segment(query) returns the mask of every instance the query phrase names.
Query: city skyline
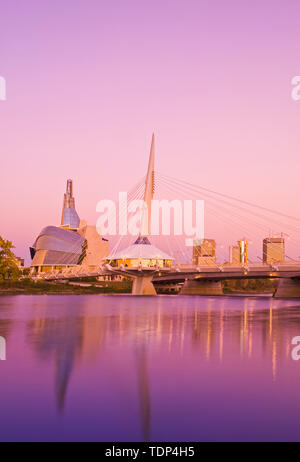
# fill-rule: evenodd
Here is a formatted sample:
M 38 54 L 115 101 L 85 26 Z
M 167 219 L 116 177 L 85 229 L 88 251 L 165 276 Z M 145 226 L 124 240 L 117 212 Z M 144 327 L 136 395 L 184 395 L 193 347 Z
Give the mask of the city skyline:
M 0 49 L 1 63 L 0 74 L 6 77 L 7 97 L 0 105 L 2 167 L 0 175 L 2 196 L 8 200 L 1 201 L 2 234 L 16 244 L 16 253 L 29 261 L 28 245 L 32 244 L 32 238 L 45 223 L 57 225 L 59 221 L 58 207 L 67 177 L 73 178 L 76 185 L 78 213 L 92 223 L 97 220 L 96 205 L 101 198 L 113 198 L 117 191 L 129 189 L 144 174 L 150 136 L 155 130 L 157 143 L 157 170 L 163 173 L 299 217 L 297 169 L 299 138 L 298 127 L 300 104 L 291 98 L 291 78 L 299 72 L 297 60 L 300 34 L 297 19 L 300 7 L 292 1 L 288 9 L 278 2 L 253 3 L 248 9 L 236 2 L 201 4 L 192 1 L 183 13 L 181 2 L 154 3 L 151 8 L 137 2 L 117 3 L 116 8 L 90 1 L 88 9 L 81 1 L 72 2 L 72 20 L 68 21 L 69 7 L 57 2 L 42 6 L 34 0 L 19 6 L 13 1 L 1 6 Z M 218 242 L 224 242 L 224 231 L 220 227 L 212 237 Z M 272 17 L 264 21 L 272 4 Z

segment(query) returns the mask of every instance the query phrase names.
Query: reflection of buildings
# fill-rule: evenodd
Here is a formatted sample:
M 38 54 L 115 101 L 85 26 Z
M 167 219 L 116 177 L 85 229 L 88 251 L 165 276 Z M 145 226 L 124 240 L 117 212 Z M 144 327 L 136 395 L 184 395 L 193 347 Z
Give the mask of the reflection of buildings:
M 68 384 L 75 364 L 93 357 L 97 357 L 104 342 L 107 329 L 106 321 L 98 317 L 82 317 L 76 318 L 68 317 L 55 319 L 46 317 L 36 318 L 34 322 L 28 325 L 28 335 L 31 341 L 40 357 L 47 359 L 54 356 L 55 360 L 55 391 L 58 410 L 62 412 L 64 406 Z
M 216 244 L 215 240 L 211 239 L 202 239 L 200 240 L 195 240 L 193 247 L 193 265 L 216 265 Z
M 285 259 L 285 245 L 284 238 L 280 237 L 268 237 L 263 240 L 263 262 L 268 264 L 279 263 L 283 263 Z
M 81 363 L 98 358 L 100 352 L 103 352 L 104 345 L 116 336 L 122 342 L 122 333 L 130 334 L 134 326 L 120 315 L 113 317 L 90 316 L 75 318 L 69 317 L 54 319 L 46 317 L 37 318 L 32 322 L 28 324 L 28 337 L 40 357 L 47 360 L 53 356 L 55 360 L 55 393 L 58 412 L 62 413 L 64 409 L 68 386 L 71 378 L 73 369 Z M 136 366 L 137 374 L 134 378 L 137 383 L 138 396 L 141 419 L 141 428 L 144 441 L 150 441 L 150 420 L 151 416 L 150 403 L 150 392 L 148 378 L 146 345 L 142 344 L 137 346 L 136 357 Z M 137 334 L 139 329 L 134 330 Z
M 67 187 L 63 202 L 61 224 L 60 226 L 47 226 L 41 231 L 30 250 L 32 261 L 31 266 L 33 272 L 49 272 L 78 265 L 82 265 L 88 270 L 92 270 L 99 267 L 100 263 L 108 253 L 108 242 L 99 235 L 95 226 L 87 225 L 86 221 L 80 219 L 75 208 L 75 200 L 73 196 L 73 185 L 72 180 L 67 180 Z
M 7 341 L 9 335 L 12 327 L 12 321 L 9 319 L 1 319 L 0 317 L 0 336 L 1 336 Z
M 64 405 L 67 388 L 74 364 L 75 358 L 81 346 L 81 333 L 80 324 L 71 319 L 63 318 L 53 319 L 45 317 L 46 318 L 36 318 L 33 323 L 28 324 L 28 336 L 40 357 L 47 360 L 54 355 L 55 361 L 55 390 L 58 412 L 62 412 Z
M 151 415 L 150 393 L 148 376 L 147 363 L 147 357 L 146 350 L 143 344 L 139 349 L 137 353 L 137 362 L 138 382 L 138 386 L 140 405 L 141 419 L 142 429 L 143 441 L 147 442 L 150 441 Z
M 258 309 L 255 299 L 245 298 L 237 310 L 232 309 L 232 300 L 223 298 L 215 310 L 214 298 L 205 300 L 200 308 L 196 300 L 185 301 L 181 299 L 180 306 L 176 305 L 174 310 L 166 305 L 162 311 L 160 304 L 156 302 L 141 310 L 131 309 L 124 300 L 124 306 L 116 305 L 112 311 L 104 310 L 95 315 L 84 314 L 55 318 L 42 315 L 27 325 L 28 339 L 39 357 L 48 361 L 53 358 L 55 362 L 55 394 L 58 411 L 62 413 L 73 371 L 88 362 L 95 361 L 94 369 L 99 368 L 98 380 L 112 381 L 107 384 L 113 386 L 116 381 L 122 383 L 122 374 L 126 376 L 127 386 L 118 386 L 120 400 L 126 400 L 128 391 L 137 388 L 135 399 L 139 406 L 141 426 L 144 441 L 151 440 L 151 385 L 156 379 L 152 369 L 154 362 L 148 362 L 149 352 L 156 354 L 161 367 L 172 359 L 173 364 L 179 364 L 187 358 L 189 363 L 194 362 L 193 367 L 198 368 L 205 363 L 217 364 L 221 362 L 239 367 L 240 361 L 261 361 L 262 357 L 267 357 L 270 377 L 276 381 L 281 358 L 288 355 L 291 338 L 299 332 L 300 318 L 295 317 L 295 307 L 274 308 L 278 302 L 268 301 L 271 306 L 267 309 Z M 116 353 L 107 360 L 106 355 L 112 348 Z M 103 358 L 106 365 L 101 369 L 98 359 Z M 131 357 L 134 357 L 134 368 L 130 369 Z M 121 356 L 124 348 L 130 356 Z M 100 392 L 96 399 L 101 403 L 102 397 Z M 124 357 L 130 360 L 124 368 Z M 292 310 L 294 315 L 290 316 Z

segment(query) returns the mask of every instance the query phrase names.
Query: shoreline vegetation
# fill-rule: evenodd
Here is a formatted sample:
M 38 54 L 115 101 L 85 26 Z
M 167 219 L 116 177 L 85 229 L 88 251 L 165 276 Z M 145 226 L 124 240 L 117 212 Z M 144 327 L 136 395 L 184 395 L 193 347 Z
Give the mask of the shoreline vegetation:
M 274 294 L 278 283 L 278 279 L 252 279 L 236 279 L 226 280 L 222 281 L 222 286 L 224 295 L 227 294 L 240 294 L 244 295 L 249 294 L 249 295 L 256 294 Z
M 13 295 L 24 294 L 35 295 L 57 294 L 64 295 L 79 294 L 77 295 L 86 294 L 105 294 L 109 293 L 112 294 L 131 293 L 131 281 L 104 281 L 101 284 L 99 281 L 93 282 L 63 283 L 28 279 L 30 278 L 17 281 L 10 281 L 0 282 L 0 295 Z
M 42 295 L 53 294 L 66 295 L 106 294 L 131 294 L 132 283 L 130 280 L 114 281 L 99 281 L 93 278 L 64 282 L 64 283 L 57 281 L 34 280 L 30 278 L 24 278 L 19 280 L 6 280 L 0 282 L 0 295 L 19 295 L 23 294 L 34 295 Z M 222 281 L 224 295 L 236 294 L 245 295 L 273 294 L 276 287 L 277 281 L 270 279 L 248 279 L 244 280 L 228 280 Z M 181 292 L 175 292 L 171 292 L 158 290 L 158 294 L 177 294 Z

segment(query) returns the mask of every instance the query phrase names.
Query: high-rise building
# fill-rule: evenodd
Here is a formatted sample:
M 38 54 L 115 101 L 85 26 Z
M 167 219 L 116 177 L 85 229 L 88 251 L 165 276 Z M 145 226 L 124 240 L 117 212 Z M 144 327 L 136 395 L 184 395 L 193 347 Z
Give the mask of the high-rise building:
M 239 253 L 239 263 L 242 264 L 247 264 L 248 262 L 248 243 L 246 239 L 245 238 L 243 239 L 238 241 Z
M 268 264 L 284 262 L 285 258 L 285 243 L 284 238 L 280 237 L 268 237 L 264 239 L 263 240 L 263 262 Z
M 193 265 L 205 266 L 206 265 L 216 265 L 216 244 L 215 240 L 211 239 L 200 239 L 198 240 L 194 240 L 193 251 Z
M 233 245 L 229 247 L 229 262 L 232 264 L 247 264 L 248 260 L 248 243 L 246 239 L 242 239 L 242 240 L 237 241 L 237 245 Z

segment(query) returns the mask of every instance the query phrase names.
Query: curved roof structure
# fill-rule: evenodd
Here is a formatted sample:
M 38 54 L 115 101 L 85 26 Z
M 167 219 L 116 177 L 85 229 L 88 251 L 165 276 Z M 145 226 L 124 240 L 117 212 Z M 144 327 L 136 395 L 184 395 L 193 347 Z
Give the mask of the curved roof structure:
M 85 239 L 76 232 L 64 229 L 54 226 L 47 226 L 41 231 L 30 250 L 33 260 L 31 266 L 40 265 L 57 265 L 61 264 L 65 265 L 72 264 L 77 264 L 78 260 L 82 253 Z
M 170 256 L 150 243 L 144 244 L 140 244 L 136 243 L 138 244 L 133 244 L 128 247 L 117 252 L 114 255 L 106 257 L 111 260 L 128 259 L 149 259 L 170 260 L 174 260 L 174 258 Z
M 32 247 L 36 250 L 42 249 L 45 250 L 52 250 L 63 251 L 76 252 L 81 249 L 84 241 L 84 238 L 75 232 L 67 230 L 54 226 L 45 226 L 39 234 Z

